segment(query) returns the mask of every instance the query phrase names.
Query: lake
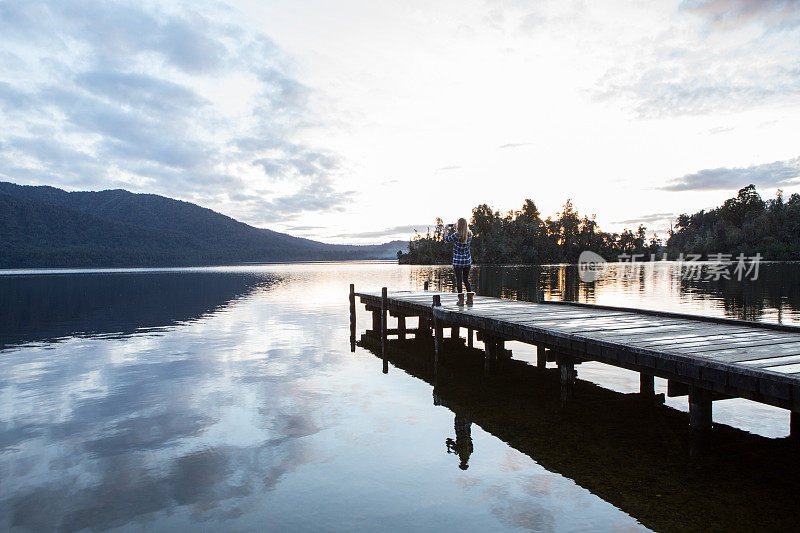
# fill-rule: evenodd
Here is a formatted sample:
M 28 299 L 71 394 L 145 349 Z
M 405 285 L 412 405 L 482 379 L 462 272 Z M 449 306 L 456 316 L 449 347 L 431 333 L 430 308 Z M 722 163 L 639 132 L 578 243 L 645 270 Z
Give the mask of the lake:
M 359 304 L 357 345 L 351 353 L 348 300 L 350 282 L 359 290 L 420 289 L 427 279 L 433 287 L 452 288 L 451 268 L 370 262 L 236 266 L 182 269 L 6 271 L 0 275 L 0 529 L 25 531 L 140 530 L 253 531 L 321 530 L 606 531 L 733 529 L 790 529 L 800 517 L 794 497 L 798 492 L 797 449 L 788 440 L 789 412 L 740 399 L 714 402 L 714 430 L 701 438 L 688 430 L 686 397 L 667 398 L 657 406 L 640 401 L 638 374 L 596 363 L 579 364 L 574 401 L 561 403 L 557 371 L 535 369 L 535 347 L 510 342 L 513 358 L 493 376 L 483 377 L 481 358 L 466 350 L 449 358 L 434 388 L 431 344 L 393 341 L 386 374 L 379 353 L 363 334 L 372 321 Z M 479 294 L 527 300 L 543 289 L 549 298 L 800 324 L 800 263 L 763 263 L 757 280 L 684 280 L 675 262 L 612 268 L 593 284 L 580 281 L 575 265 L 474 267 L 470 277 Z M 665 381 L 656 378 L 656 392 L 665 392 Z

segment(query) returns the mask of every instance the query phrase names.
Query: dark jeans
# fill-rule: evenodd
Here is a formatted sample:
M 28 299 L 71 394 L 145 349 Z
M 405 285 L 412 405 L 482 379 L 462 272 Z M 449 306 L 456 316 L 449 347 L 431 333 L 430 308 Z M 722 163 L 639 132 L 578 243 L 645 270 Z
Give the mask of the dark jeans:
M 462 293 L 462 281 L 466 288 L 467 292 L 471 292 L 471 285 L 469 281 L 469 276 L 470 266 L 454 266 L 454 270 L 456 279 L 457 288 L 457 292 Z

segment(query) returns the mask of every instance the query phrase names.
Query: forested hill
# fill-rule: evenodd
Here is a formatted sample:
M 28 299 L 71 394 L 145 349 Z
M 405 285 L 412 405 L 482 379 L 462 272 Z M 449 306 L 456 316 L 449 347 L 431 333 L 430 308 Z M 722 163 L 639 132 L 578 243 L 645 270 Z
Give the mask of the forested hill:
M 172 266 L 303 260 L 373 259 L 396 258 L 398 251 L 405 248 L 407 243 L 400 241 L 374 246 L 351 246 L 326 244 L 248 225 L 198 205 L 151 194 L 136 194 L 123 190 L 111 190 L 96 192 L 69 192 L 48 186 L 23 186 L 0 181 L 0 268 L 29 267 Z
M 679 253 L 707 255 L 724 254 L 753 256 L 757 253 L 767 260 L 800 260 L 800 195 L 794 193 L 786 200 L 780 190 L 774 198 L 764 201 L 752 184 L 739 190 L 736 197 L 728 199 L 721 206 L 707 211 L 703 210 L 693 214 L 682 214 L 677 219 L 674 232 L 667 241 L 667 249 L 673 256 Z

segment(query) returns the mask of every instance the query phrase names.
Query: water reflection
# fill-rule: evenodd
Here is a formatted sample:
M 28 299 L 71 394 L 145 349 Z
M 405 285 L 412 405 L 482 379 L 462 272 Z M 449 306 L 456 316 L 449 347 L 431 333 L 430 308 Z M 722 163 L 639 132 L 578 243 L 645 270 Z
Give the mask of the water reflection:
M 667 408 L 639 409 L 634 399 L 579 381 L 573 406 L 560 406 L 558 381 L 514 361 L 504 361 L 499 374 L 484 380 L 482 359 L 460 351 L 458 365 L 447 363 L 431 398 L 430 348 L 393 353 L 388 361 L 423 379 L 396 370 L 382 376 L 373 356 L 360 347 L 349 351 L 348 284 L 354 281 L 357 289 L 420 288 L 425 280 L 449 284 L 450 268 L 328 263 L 153 273 L 0 276 L 0 481 L 0 530 L 70 531 L 83 529 L 230 530 L 520 529 L 542 530 L 637 529 L 636 518 L 659 529 L 681 529 L 708 511 L 712 525 L 730 526 L 740 509 L 760 508 L 776 528 L 797 517 L 785 497 L 795 492 L 795 463 L 781 439 L 767 440 L 724 427 L 716 447 L 728 454 L 703 463 L 688 456 L 685 415 Z M 678 306 L 683 311 L 727 313 L 725 287 L 708 286 L 708 293 L 694 292 L 667 275 L 652 281 L 599 282 L 584 288 L 570 267 L 482 269 L 483 291 L 526 299 L 540 286 L 552 297 L 568 296 L 608 303 Z M 755 305 L 750 298 L 763 299 L 759 318 L 769 318 L 780 308 L 784 320 L 794 319 L 797 305 L 795 288 L 783 300 L 766 298 L 757 293 L 732 302 L 731 310 Z M 794 283 L 797 272 L 776 273 L 768 283 Z M 668 503 L 654 510 L 641 495 L 649 492 Z M 359 305 L 357 327 L 362 332 L 370 320 Z
M 387 358 L 395 366 L 433 386 L 434 404 L 447 407 L 455 415 L 456 439 L 448 439 L 447 453 L 459 453 L 463 470 L 474 450 L 469 430 L 473 423 L 525 454 L 550 471 L 562 474 L 628 513 L 653 530 L 663 531 L 704 529 L 719 530 L 793 530 L 800 515 L 793 498 L 800 488 L 797 448 L 789 439 L 768 439 L 717 423 L 710 435 L 699 436 L 688 429 L 686 414 L 644 400 L 637 394 L 620 394 L 579 379 L 575 386 L 575 399 L 564 405 L 559 400 L 560 381 L 556 369 L 541 370 L 520 361 L 508 360 L 490 378 L 482 375 L 482 353 L 452 343 L 442 360 L 435 381 L 430 342 L 411 341 L 389 341 Z M 380 357 L 377 338 L 365 334 L 359 344 Z
M 508 266 L 494 265 L 477 266 L 471 270 L 471 279 L 480 294 L 534 302 L 538 290 L 543 290 L 548 299 L 585 302 L 724 316 L 746 320 L 763 321 L 800 325 L 800 263 L 761 263 L 758 280 L 706 279 L 709 265 L 703 265 L 699 280 L 683 278 L 678 262 L 654 262 L 622 265 L 611 264 L 604 274 L 594 282 L 586 283 L 579 278 L 577 265 Z M 442 268 L 431 273 L 433 286 L 453 290 L 454 280 L 451 269 Z
M 46 342 L 77 335 L 130 334 L 140 330 L 168 326 L 186 322 L 210 313 L 249 293 L 257 287 L 275 283 L 278 278 L 249 273 L 222 275 L 206 272 L 149 272 L 70 275 L 0 276 L 0 350 L 19 344 L 35 342 Z
M 442 405 L 449 408 L 454 411 L 455 415 L 454 421 L 455 439 L 448 437 L 445 442 L 446 449 L 448 454 L 454 454 L 458 456 L 460 461 L 459 468 L 467 471 L 469 459 L 474 449 L 471 433 L 472 421 L 467 412 L 457 411 L 448 405 L 446 400 L 437 394 L 434 389 L 433 397 L 434 401 L 434 405 Z

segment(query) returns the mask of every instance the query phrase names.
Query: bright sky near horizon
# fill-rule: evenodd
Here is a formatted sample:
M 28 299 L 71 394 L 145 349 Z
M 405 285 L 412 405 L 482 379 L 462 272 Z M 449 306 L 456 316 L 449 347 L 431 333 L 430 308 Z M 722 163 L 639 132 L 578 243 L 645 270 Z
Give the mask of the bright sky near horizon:
M 675 215 L 715 206 L 753 182 L 765 197 L 800 189 L 800 0 L 570 1 L 478 1 L 400 2 L 306 1 L 155 2 L 88 0 L 0 0 L 0 178 L 18 183 L 53 185 L 71 190 L 128 189 L 192 201 L 254 225 L 325 241 L 367 243 L 409 238 L 415 228 L 423 233 L 437 215 L 451 222 L 482 202 L 502 211 L 520 208 L 525 198 L 532 198 L 544 216 L 556 215 L 568 197 L 582 214 L 596 215 L 602 229 L 615 231 L 643 224 L 663 231 Z

